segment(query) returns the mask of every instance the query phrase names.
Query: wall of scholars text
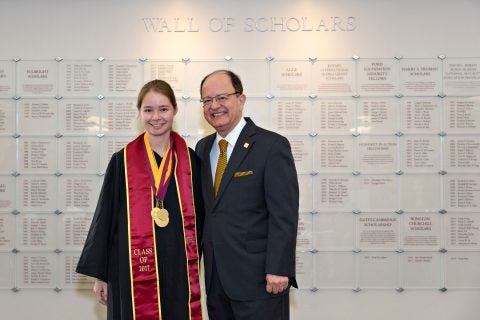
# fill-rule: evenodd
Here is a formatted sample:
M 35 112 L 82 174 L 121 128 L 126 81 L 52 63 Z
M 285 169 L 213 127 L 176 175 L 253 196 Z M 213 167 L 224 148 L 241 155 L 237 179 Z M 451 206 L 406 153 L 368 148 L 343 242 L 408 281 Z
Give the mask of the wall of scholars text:
M 96 59 L 0 60 L 0 290 L 52 289 L 57 291 L 91 289 L 92 280 L 73 272 L 92 218 L 106 166 L 111 156 L 138 134 L 136 96 L 143 83 L 154 78 L 166 79 L 174 88 L 179 106 L 175 127 L 192 146 L 212 130 L 204 120 L 199 100 L 199 84 L 204 75 L 216 69 L 227 68 L 239 73 L 244 83 L 247 100 L 245 113 L 259 125 L 287 136 L 292 146 L 301 190 L 297 254 L 297 274 L 300 290 L 312 291 L 336 289 L 361 290 L 385 289 L 401 291 L 413 289 L 439 290 L 480 288 L 480 126 L 480 58 L 440 57 L 405 58 L 367 58 L 361 57 L 321 59 L 314 56 L 283 60 L 271 56 L 243 60 L 228 56 L 222 59 L 198 60 L 183 58 L 168 60 L 155 59 L 119 60 L 100 57 Z

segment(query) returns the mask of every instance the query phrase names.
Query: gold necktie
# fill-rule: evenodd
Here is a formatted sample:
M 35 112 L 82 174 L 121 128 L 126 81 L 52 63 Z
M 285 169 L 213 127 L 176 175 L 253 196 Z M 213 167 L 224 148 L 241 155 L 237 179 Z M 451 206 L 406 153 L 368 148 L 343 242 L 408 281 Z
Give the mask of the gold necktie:
M 218 159 L 217 166 L 215 174 L 214 189 L 214 193 L 216 197 L 220 184 L 221 180 L 227 164 L 227 149 L 228 143 L 226 140 L 222 139 L 219 142 L 220 153 Z

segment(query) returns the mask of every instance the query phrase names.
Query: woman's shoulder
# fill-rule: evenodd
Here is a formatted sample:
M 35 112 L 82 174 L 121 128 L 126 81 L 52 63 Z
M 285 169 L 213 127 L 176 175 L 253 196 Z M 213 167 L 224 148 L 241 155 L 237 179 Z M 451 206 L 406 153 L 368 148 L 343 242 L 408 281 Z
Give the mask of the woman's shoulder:
M 117 161 L 123 161 L 124 155 L 124 153 L 125 147 L 117 151 L 112 154 L 111 159 Z
M 118 168 L 123 167 L 124 157 L 124 148 L 121 149 L 113 153 L 110 157 L 110 159 L 108 163 L 108 168 Z

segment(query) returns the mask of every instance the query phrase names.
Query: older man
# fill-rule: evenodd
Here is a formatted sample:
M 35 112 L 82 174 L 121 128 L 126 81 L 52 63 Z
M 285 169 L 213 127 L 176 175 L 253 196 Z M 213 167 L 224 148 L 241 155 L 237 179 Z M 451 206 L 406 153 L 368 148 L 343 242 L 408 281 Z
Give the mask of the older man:
M 201 159 L 202 187 L 206 212 L 203 243 L 208 314 L 211 320 L 223 320 L 227 319 L 246 320 L 270 319 L 280 320 L 289 318 L 289 286 L 296 286 L 295 275 L 295 252 L 298 217 L 299 194 L 297 176 L 293 158 L 288 140 L 279 134 L 257 127 L 250 118 L 243 118 L 243 110 L 246 100 L 240 78 L 229 70 L 218 70 L 204 77 L 201 84 L 201 94 L 205 119 L 217 132 L 198 141 L 196 152 Z

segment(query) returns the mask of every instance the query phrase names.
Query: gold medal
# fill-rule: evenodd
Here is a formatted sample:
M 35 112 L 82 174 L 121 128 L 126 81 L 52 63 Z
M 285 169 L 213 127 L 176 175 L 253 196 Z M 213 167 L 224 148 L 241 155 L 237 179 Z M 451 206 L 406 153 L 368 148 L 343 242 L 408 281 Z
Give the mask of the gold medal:
M 154 219 L 156 225 L 160 227 L 162 227 L 162 228 L 167 226 L 169 222 L 169 221 L 168 217 L 167 220 Z
M 161 227 L 165 227 L 168 225 L 169 221 L 169 215 L 168 211 L 164 208 L 154 207 L 151 211 L 151 215 L 155 222 L 157 226 Z

